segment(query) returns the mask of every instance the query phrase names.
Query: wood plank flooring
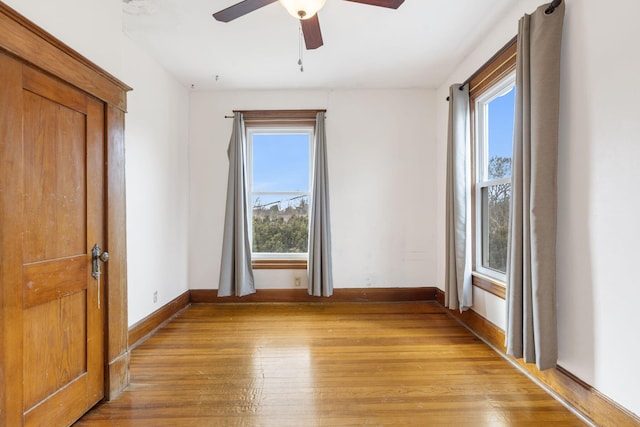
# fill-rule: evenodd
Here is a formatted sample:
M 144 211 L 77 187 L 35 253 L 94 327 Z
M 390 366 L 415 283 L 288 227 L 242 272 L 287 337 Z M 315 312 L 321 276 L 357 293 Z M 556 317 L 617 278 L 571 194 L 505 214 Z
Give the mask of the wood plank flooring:
M 429 303 L 383 303 L 267 304 L 193 304 L 164 328 L 132 352 L 130 386 L 115 401 L 99 405 L 77 422 L 77 426 L 451 426 L 582 426 L 583 422 L 474 336 L 446 315 L 439 306 Z

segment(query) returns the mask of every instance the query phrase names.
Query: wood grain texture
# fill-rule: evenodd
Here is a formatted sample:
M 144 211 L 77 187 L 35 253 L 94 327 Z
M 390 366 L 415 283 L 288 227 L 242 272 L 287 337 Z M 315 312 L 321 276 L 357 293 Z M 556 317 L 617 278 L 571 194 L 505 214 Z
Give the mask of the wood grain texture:
M 318 112 L 326 112 L 326 110 L 248 110 L 244 111 L 240 110 L 234 110 L 234 113 L 239 112 L 243 114 L 246 127 L 264 127 L 297 126 L 305 126 L 314 127 L 316 122 L 316 116 Z
M 262 120 L 266 119 L 275 120 L 303 119 L 315 121 L 318 112 L 326 112 L 326 109 L 306 110 L 299 109 L 301 110 L 234 110 L 233 113 L 238 112 L 242 113 L 245 120 L 245 122 L 255 120 Z
M 68 108 L 83 114 L 87 114 L 87 97 L 81 92 L 75 90 L 71 90 L 71 86 L 57 84 L 52 82 L 52 78 L 45 75 L 33 68 L 25 67 L 23 70 L 23 88 L 40 96 L 58 103 L 62 103 Z
M 0 426 L 19 426 L 22 422 L 22 387 L 10 389 L 5 384 L 22 384 L 22 353 L 14 350 L 22 348 L 22 323 L 23 293 L 22 286 L 9 286 L 5 284 L 22 284 L 22 240 L 23 182 L 14 177 L 22 177 L 24 172 L 22 143 L 20 143 L 22 135 L 22 68 L 19 63 L 0 52 L 0 166 L 0 273 L 0 385 Z
M 257 260 L 253 259 L 252 262 L 252 267 L 254 270 L 259 269 L 286 269 L 307 270 L 307 260 L 273 260 L 269 259 Z
M 477 71 L 469 80 L 469 89 L 472 99 L 478 97 L 481 93 L 489 88 L 507 75 L 515 69 L 517 49 L 517 39 L 514 37 L 492 58 Z
M 86 253 L 86 188 L 86 132 L 85 115 L 67 107 L 65 101 L 77 102 L 76 98 L 83 94 L 70 89 L 63 93 L 62 89 L 67 87 L 60 84 L 56 84 L 49 78 L 42 76 L 49 84 L 57 86 L 58 99 L 52 100 L 27 90 L 23 92 L 24 111 L 23 118 L 25 125 L 23 130 L 25 171 L 24 176 L 24 190 L 25 202 L 23 259 L 25 263 L 29 263 L 77 255 Z
M 99 302 L 97 281 L 90 274 L 91 259 L 89 252 L 94 243 L 104 244 L 104 160 L 105 144 L 103 135 L 104 119 L 103 104 L 77 89 L 22 64 L 22 122 L 23 177 L 16 177 L 6 185 L 15 186 L 16 179 L 23 182 L 22 245 L 23 336 L 22 347 L 12 349 L 22 356 L 22 384 L 8 384 L 10 388 L 22 387 L 23 399 L 24 425 L 65 425 L 73 422 L 104 396 L 104 319 Z
M 78 292 L 83 291 L 87 288 L 87 278 L 90 262 L 86 255 L 58 259 L 47 262 L 40 262 L 23 266 L 23 307 L 27 308 L 42 304 L 55 298 L 59 298 L 63 296 Z
M 107 105 L 105 114 L 106 120 L 105 124 L 107 148 L 107 183 L 106 187 L 107 213 L 107 241 L 106 248 L 110 254 L 110 258 L 105 270 L 105 278 L 108 282 L 106 296 L 107 348 L 106 399 L 116 397 L 128 383 L 128 373 L 123 367 L 122 360 L 128 360 L 128 328 L 126 225 L 126 191 L 125 168 L 124 112 L 115 106 Z
M 86 329 L 86 293 L 78 292 L 31 308 L 25 314 L 24 328 L 23 373 L 24 410 L 27 411 L 78 377 L 84 375 L 87 369 L 86 356 L 87 352 Z M 86 396 L 86 390 L 80 390 L 81 395 Z M 77 396 L 67 396 L 67 398 L 77 399 Z
M 506 286 L 488 277 L 481 275 L 477 273 L 473 273 L 472 280 L 473 286 L 477 287 L 486 291 L 504 300 L 506 299 Z
M 140 344 L 158 329 L 170 320 L 182 310 L 188 306 L 190 302 L 190 293 L 187 291 L 163 306 L 129 328 L 128 333 L 128 338 L 129 348 L 132 349 L 136 347 Z
M 7 371 L 3 383 L 3 407 L 0 424 L 13 425 L 69 424 L 103 397 L 103 362 L 102 316 L 90 316 L 89 311 L 96 311 L 97 300 L 88 285 L 93 280 L 88 271 L 86 215 L 98 214 L 96 227 L 103 228 L 103 200 L 93 200 L 93 207 L 87 201 L 89 184 L 103 186 L 103 168 L 96 169 L 98 181 L 86 180 L 97 176 L 86 172 L 89 153 L 88 136 L 101 131 L 103 124 L 102 106 L 85 94 L 14 59 L 2 54 L 2 85 L 0 92 L 10 94 L 12 98 L 9 104 L 2 103 L 1 115 L 11 119 L 2 123 L 3 135 L 11 133 L 2 152 L 2 164 L 13 172 L 2 178 L 0 194 L 9 194 L 9 199 L 2 197 L 2 213 L 8 206 L 12 211 L 10 218 L 3 213 L 2 224 L 11 227 L 10 232 L 3 228 L 1 234 L 12 240 L 1 239 L 0 253 L 12 255 L 3 259 L 3 268 L 0 287 L 5 290 L 0 301 L 0 311 L 10 313 L 10 318 L 2 324 L 3 346 L 12 355 L 3 354 L 0 370 Z M 100 153 L 96 164 L 103 165 L 104 144 L 102 138 L 91 140 L 95 153 Z M 89 328 L 98 328 L 95 334 Z
M 314 16 L 308 19 L 300 20 L 300 23 L 304 37 L 306 50 L 310 50 L 317 49 L 323 45 L 323 41 L 321 29 L 319 21 L 318 14 L 315 14 Z
M 130 376 L 130 352 L 126 351 L 119 357 L 109 361 L 106 368 L 105 387 L 105 400 L 113 399 L 119 395 L 129 384 Z
M 106 174 L 105 107 L 103 103 L 87 96 L 87 135 L 86 170 L 88 182 L 93 183 L 87 187 L 87 214 L 86 218 L 87 228 L 86 252 L 88 265 L 92 248 L 97 242 L 104 247 L 106 240 L 106 220 L 105 203 L 106 197 L 105 180 Z M 86 397 L 90 407 L 105 396 L 105 345 L 106 329 L 105 312 L 108 308 L 105 303 L 105 290 L 109 287 L 108 277 L 105 273 L 97 282 L 91 275 L 91 268 L 87 268 L 87 276 L 89 283 L 87 290 L 87 299 L 89 307 L 98 308 L 87 310 L 87 347 L 89 351 L 87 360 L 88 372 L 88 386 Z
M 540 381 L 555 393 L 566 401 L 587 418 L 591 420 L 598 426 L 640 426 L 640 418 L 623 408 L 583 381 L 560 366 L 546 371 L 540 371 L 532 364 L 526 364 L 520 359 L 515 359 L 506 355 L 504 331 L 471 310 L 461 313 L 454 311 L 447 310 L 449 315 L 458 319 L 472 331 L 490 343 L 506 357 L 518 364 L 532 377 Z
M 310 296 L 307 289 L 260 289 L 254 294 L 241 297 L 217 297 L 217 290 L 190 290 L 190 299 L 192 303 L 233 303 L 256 302 L 320 302 L 324 301 L 329 302 L 396 302 L 419 301 L 434 301 L 436 296 L 436 288 L 430 287 L 422 287 L 418 288 L 358 288 L 348 289 L 344 288 L 334 289 L 333 295 L 329 298 Z
M 115 400 L 101 404 L 78 421 L 77 426 L 145 425 L 162 426 L 320 426 L 375 425 L 417 426 L 430 425 L 571 426 L 584 425 L 579 419 L 481 341 L 452 319 L 436 303 L 314 303 L 299 304 L 194 304 L 131 353 L 131 386 Z
M 59 425 L 55 420 L 69 419 L 76 420 L 86 412 L 86 394 L 84 394 L 87 389 L 87 375 L 85 374 L 75 379 L 67 385 L 63 392 L 59 391 L 48 398 L 24 414 L 24 427 L 37 427 L 55 425 Z

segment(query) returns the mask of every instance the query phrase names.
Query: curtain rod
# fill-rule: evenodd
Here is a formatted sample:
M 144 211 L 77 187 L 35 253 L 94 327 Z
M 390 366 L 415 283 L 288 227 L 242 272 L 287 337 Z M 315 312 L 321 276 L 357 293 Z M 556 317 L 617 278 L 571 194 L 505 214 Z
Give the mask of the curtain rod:
M 269 118 L 265 119 L 252 119 L 245 121 L 247 122 L 252 124 L 252 125 L 264 123 L 263 124 L 277 123 L 275 124 L 294 124 L 298 123 L 305 124 L 311 124 L 316 122 L 315 118 L 293 118 L 289 119 L 285 118 Z M 235 116 L 225 116 L 226 119 L 233 119 Z
M 517 34 L 499 50 L 488 60 L 480 67 L 468 78 L 460 85 L 459 90 L 463 90 L 463 87 L 476 77 L 486 66 L 492 62 L 499 56 L 505 52 L 511 45 L 517 41 Z M 553 13 L 558 6 L 562 3 L 562 0 L 553 0 L 545 10 L 545 14 L 549 14 Z M 449 102 L 449 96 L 445 99 Z
M 303 118 L 304 114 L 326 113 L 327 109 L 309 109 L 307 110 L 233 110 L 234 113 L 252 114 L 261 113 L 265 114 L 265 119 L 285 119 L 287 120 Z M 234 118 L 234 115 L 225 115 L 224 118 Z M 291 115 L 288 118 L 287 115 Z

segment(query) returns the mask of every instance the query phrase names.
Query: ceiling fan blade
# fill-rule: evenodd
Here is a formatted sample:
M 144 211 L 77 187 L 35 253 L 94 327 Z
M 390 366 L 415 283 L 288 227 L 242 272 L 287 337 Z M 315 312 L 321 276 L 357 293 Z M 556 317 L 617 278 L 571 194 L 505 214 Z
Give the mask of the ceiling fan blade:
M 396 9 L 400 7 L 403 4 L 404 0 L 345 0 L 348 1 L 376 6 L 389 8 Z
M 304 35 L 306 49 L 310 50 L 315 49 L 323 45 L 323 41 L 319 22 L 317 14 L 310 18 L 305 20 L 301 20 L 302 31 Z
M 228 22 L 279 0 L 245 0 L 213 14 L 213 17 L 217 20 L 223 22 Z

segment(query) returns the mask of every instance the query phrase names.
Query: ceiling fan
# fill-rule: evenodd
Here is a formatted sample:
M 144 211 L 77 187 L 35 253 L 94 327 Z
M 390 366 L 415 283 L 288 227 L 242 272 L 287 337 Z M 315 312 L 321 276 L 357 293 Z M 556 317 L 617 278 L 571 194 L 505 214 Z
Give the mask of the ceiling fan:
M 323 42 L 317 13 L 324 5 L 326 0 L 245 0 L 213 14 L 214 19 L 223 22 L 228 22 L 275 2 L 278 1 L 284 6 L 291 15 L 300 20 L 302 31 L 304 35 L 305 43 L 307 49 L 315 49 L 323 45 Z M 405 0 L 345 0 L 348 1 L 382 7 L 397 9 Z

